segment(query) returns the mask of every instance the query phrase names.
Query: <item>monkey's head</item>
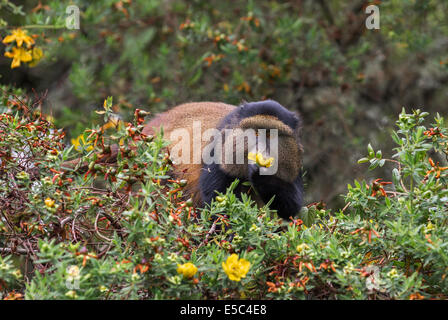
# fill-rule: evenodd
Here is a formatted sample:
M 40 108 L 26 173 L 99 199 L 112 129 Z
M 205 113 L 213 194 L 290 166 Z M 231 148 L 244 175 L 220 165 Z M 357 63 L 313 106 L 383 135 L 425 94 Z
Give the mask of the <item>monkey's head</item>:
M 293 182 L 300 173 L 302 154 L 303 149 L 299 139 L 300 121 L 296 114 L 288 110 L 275 101 L 268 100 L 244 104 L 227 116 L 221 123 L 219 127 L 223 135 L 223 158 L 220 168 L 231 176 L 249 179 L 256 175 L 272 176 L 289 183 Z M 260 155 L 262 159 L 272 159 L 269 165 L 265 167 L 254 161 L 249 160 L 249 154 Z M 231 159 L 229 152 L 232 152 L 232 161 L 227 161 Z
M 302 146 L 300 142 L 299 133 L 301 124 L 299 117 L 276 102 L 271 100 L 256 102 L 246 103 L 235 109 L 225 117 L 217 127 L 221 135 L 219 140 L 214 146 L 214 152 L 222 153 L 216 158 L 222 159 L 219 164 L 205 165 L 206 172 L 201 173 L 201 184 L 203 201 L 208 203 L 215 194 L 213 188 L 223 193 L 221 181 L 225 181 L 227 185 L 236 178 L 245 181 L 250 181 L 261 197 L 263 203 L 268 202 L 274 196 L 274 200 L 271 206 L 284 218 L 295 215 L 299 211 L 302 204 L 302 183 L 301 176 Z M 220 143 L 221 149 L 216 146 Z M 220 191 L 217 186 L 221 187 Z

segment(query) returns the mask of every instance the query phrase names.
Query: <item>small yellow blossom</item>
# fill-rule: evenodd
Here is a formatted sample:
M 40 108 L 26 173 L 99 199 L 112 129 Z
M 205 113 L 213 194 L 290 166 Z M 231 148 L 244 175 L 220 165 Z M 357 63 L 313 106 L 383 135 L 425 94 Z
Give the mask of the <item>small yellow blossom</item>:
M 168 281 L 173 284 L 177 285 L 181 284 L 182 278 L 181 276 L 177 275 L 176 276 L 172 276 L 167 278 Z
M 70 298 L 75 299 L 78 297 L 76 291 L 72 290 L 69 291 L 64 295 Z
M 424 229 L 424 232 L 427 233 L 428 233 L 436 228 L 434 224 L 433 225 L 431 221 L 429 221 L 427 225 Z
M 122 124 L 122 120 L 116 117 L 111 117 L 108 122 L 104 124 L 101 128 L 103 131 L 108 129 L 111 128 L 117 128 Z M 105 101 L 106 103 L 106 100 Z
M 12 58 L 13 60 L 11 64 L 12 69 L 20 66 L 22 61 L 23 62 L 28 62 L 32 60 L 32 56 L 31 51 L 28 50 L 28 51 L 23 48 L 12 47 L 12 52 L 7 51 L 4 55 L 9 58 Z
M 222 267 L 225 272 L 228 276 L 230 280 L 235 281 L 239 281 L 246 276 L 246 275 L 250 268 L 250 262 L 247 260 L 243 259 L 239 259 L 237 254 L 231 254 L 227 259 L 225 263 L 223 261 L 222 266 Z
M 21 180 L 28 180 L 29 178 L 29 174 L 27 172 L 23 171 L 22 171 L 18 173 L 16 177 Z
M 82 134 L 75 139 L 71 139 L 71 143 L 72 143 L 76 151 L 81 152 L 83 147 L 88 151 L 90 151 L 94 148 L 93 147 L 91 144 L 91 142 L 86 142 L 84 138 L 83 134 Z
M 178 264 L 177 271 L 178 273 L 183 275 L 186 278 L 191 278 L 196 274 L 198 270 L 196 266 L 193 263 L 189 262 L 188 263 L 182 264 L 183 265 Z
M 253 224 L 252 225 L 249 230 L 251 232 L 256 232 L 260 231 L 260 229 L 257 225 Z
M 16 269 L 12 274 L 17 278 L 15 279 L 20 279 L 22 276 L 21 271 L 18 269 Z
M 10 43 L 15 41 L 17 43 L 17 47 L 21 48 L 24 41 L 28 48 L 29 47 L 33 44 L 34 44 L 34 39 L 30 36 L 27 34 L 27 30 L 23 30 L 19 28 L 14 30 L 13 30 L 11 35 L 6 36 L 3 41 L 4 44 Z
M 391 278 L 395 278 L 399 276 L 397 271 L 396 269 L 392 269 L 388 272 L 388 276 Z
M 296 250 L 299 253 L 301 253 L 310 248 L 309 247 L 307 244 L 303 243 L 299 245 L 297 245 Z
M 256 153 L 249 152 L 248 157 L 248 159 L 253 161 L 256 162 L 257 165 L 268 168 L 272 166 L 274 159 L 275 158 L 271 157 L 266 159 L 264 159 L 263 155 L 259 152 L 255 154 Z
M 55 200 L 54 200 L 50 198 L 46 198 L 44 202 L 45 202 L 46 207 L 51 208 L 53 208 L 55 204 Z

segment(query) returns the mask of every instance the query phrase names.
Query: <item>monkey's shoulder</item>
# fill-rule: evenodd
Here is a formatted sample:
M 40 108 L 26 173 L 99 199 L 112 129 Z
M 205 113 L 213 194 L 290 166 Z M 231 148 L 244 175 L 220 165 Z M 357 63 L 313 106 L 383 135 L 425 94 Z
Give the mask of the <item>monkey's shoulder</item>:
M 180 128 L 184 128 L 188 129 L 192 128 L 195 121 L 199 121 L 203 130 L 210 128 L 216 128 L 217 124 L 227 115 L 233 111 L 237 107 L 232 105 L 219 102 L 191 102 L 179 105 L 167 111 L 157 115 L 147 123 L 143 133 L 148 134 L 154 134 L 160 127 L 164 128 L 165 133 L 169 133 L 173 130 Z

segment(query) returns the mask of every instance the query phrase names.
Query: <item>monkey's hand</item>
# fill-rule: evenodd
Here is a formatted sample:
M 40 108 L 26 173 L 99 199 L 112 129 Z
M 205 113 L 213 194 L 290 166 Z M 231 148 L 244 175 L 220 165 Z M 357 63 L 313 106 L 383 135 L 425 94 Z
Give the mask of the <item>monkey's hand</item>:
M 254 164 L 249 164 L 248 166 L 249 180 L 252 184 L 262 199 L 265 204 L 273 197 L 275 197 L 270 207 L 275 210 L 276 210 L 279 216 L 285 219 L 295 216 L 301 209 L 303 201 L 303 193 L 301 179 L 301 174 L 299 174 L 293 182 L 289 183 L 282 180 L 274 175 L 260 175 L 260 168 Z

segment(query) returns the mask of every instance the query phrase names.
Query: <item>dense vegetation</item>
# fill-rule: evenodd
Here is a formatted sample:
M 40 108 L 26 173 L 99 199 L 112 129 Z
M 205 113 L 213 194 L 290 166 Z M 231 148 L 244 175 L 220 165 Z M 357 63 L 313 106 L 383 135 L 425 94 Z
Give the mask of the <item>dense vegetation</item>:
M 1 1 L 0 33 L 2 37 L 0 121 L 0 297 L 7 299 L 167 299 L 177 298 L 220 299 L 446 299 L 448 294 L 448 186 L 448 125 L 444 122 L 448 74 L 446 2 L 436 1 L 376 1 L 381 11 L 381 30 L 364 29 L 366 0 L 348 4 L 344 1 L 236 1 L 231 4 L 222 1 L 80 0 L 65 3 L 61 1 L 23 1 L 23 7 L 14 6 L 15 1 Z M 171 165 L 162 136 L 146 137 L 139 132 L 147 110 L 154 113 L 185 101 L 213 100 L 237 104 L 243 99 L 251 101 L 270 97 L 303 115 L 307 204 L 297 218 L 284 222 L 266 207 L 260 209 L 246 196 L 240 201 L 232 192 L 238 181 L 206 209 L 196 209 L 181 194 L 187 181 L 175 181 L 168 175 Z M 77 4 L 81 13 L 80 30 L 67 30 L 65 10 L 68 4 Z M 98 162 L 98 154 L 107 154 L 112 143 L 121 144 L 117 166 L 105 166 Z M 63 161 L 82 156 L 86 171 L 62 170 Z
M 2 252 L 0 274 L 3 296 L 10 298 L 51 299 L 74 298 L 86 299 L 189 298 L 225 299 L 234 298 L 348 298 L 399 299 L 446 298 L 448 291 L 446 247 L 448 243 L 448 167 L 442 167 L 435 159 L 448 154 L 448 128 L 439 115 L 428 129 L 422 124 L 427 114 L 418 110 L 410 114 L 402 112 L 392 137 L 397 145 L 393 159 L 386 159 L 369 145 L 367 157 L 359 162 L 370 162 L 370 168 L 390 165 L 394 181 L 388 182 L 379 178 L 370 183 L 356 180 L 354 186 L 349 185 L 344 208 L 336 211 L 326 210 L 322 203 L 312 203 L 302 210 L 300 217 L 285 223 L 266 207 L 259 209 L 245 195 L 240 201 L 232 192 L 238 181 L 224 194 L 218 195 L 212 205 L 202 210 L 193 208 L 182 196 L 182 189 L 189 181 L 172 180 L 167 174 L 171 164 L 162 138 L 140 135 L 142 116 L 137 110 L 135 122 L 125 125 L 121 121 L 113 135 L 108 135 L 99 127 L 86 131 L 79 143 L 68 148 L 63 144 L 64 133 L 42 117 L 39 111 L 17 96 L 11 95 L 3 101 L 5 111 L 0 118 L 1 139 L 0 200 L 2 211 L 0 240 Z M 97 155 L 110 153 L 110 144 L 118 141 L 121 146 L 116 167 L 99 163 Z M 63 161 L 81 155 L 88 168 L 84 174 L 60 168 Z M 112 99 L 104 103 L 106 121 L 114 118 L 111 112 Z

